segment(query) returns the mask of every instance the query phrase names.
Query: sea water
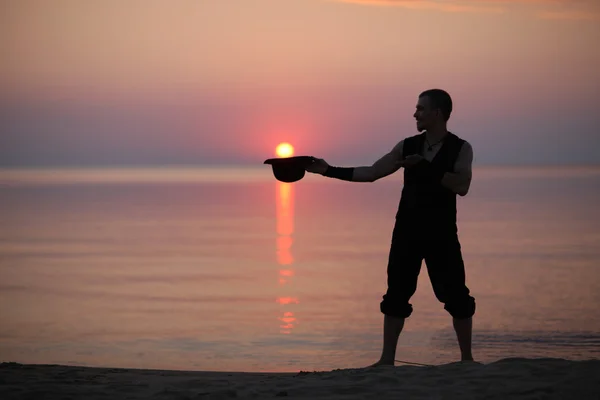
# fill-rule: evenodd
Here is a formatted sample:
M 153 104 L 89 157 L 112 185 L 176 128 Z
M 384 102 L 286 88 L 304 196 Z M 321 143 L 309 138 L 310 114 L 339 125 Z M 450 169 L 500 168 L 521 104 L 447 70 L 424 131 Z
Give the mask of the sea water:
M 276 182 L 268 166 L 256 169 L 218 168 L 175 168 L 2 170 L 0 178 L 0 361 L 119 367 L 226 371 L 295 371 L 363 367 L 377 360 L 381 351 L 383 317 L 378 307 L 386 288 L 386 266 L 394 218 L 402 186 L 401 173 L 370 183 L 349 183 L 310 174 L 294 184 Z M 476 167 L 469 195 L 458 198 L 458 222 L 468 285 L 478 307 L 474 318 L 473 353 L 478 361 L 489 362 L 508 357 L 561 357 L 575 360 L 600 357 L 600 167 Z M 399 340 L 397 360 L 438 365 L 458 360 L 460 356 L 450 317 L 434 296 L 424 263 L 412 302 L 414 309 Z

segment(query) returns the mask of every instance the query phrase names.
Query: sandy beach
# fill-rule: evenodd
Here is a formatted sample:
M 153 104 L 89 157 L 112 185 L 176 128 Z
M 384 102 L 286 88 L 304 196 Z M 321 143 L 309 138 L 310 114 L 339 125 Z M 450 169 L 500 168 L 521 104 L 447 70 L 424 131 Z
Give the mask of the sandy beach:
M 572 361 L 561 359 L 538 359 L 510 358 L 487 364 L 472 363 L 466 364 L 454 363 L 428 367 L 412 365 L 361 369 L 342 369 L 330 371 L 300 371 L 296 373 L 278 373 L 208 372 L 99 368 L 53 365 L 27 365 L 15 363 L 1 363 L 0 368 L 0 398 L 5 399 L 178 399 L 212 399 L 289 397 L 299 399 L 363 399 L 367 398 L 388 399 L 572 399 L 600 399 L 600 360 Z

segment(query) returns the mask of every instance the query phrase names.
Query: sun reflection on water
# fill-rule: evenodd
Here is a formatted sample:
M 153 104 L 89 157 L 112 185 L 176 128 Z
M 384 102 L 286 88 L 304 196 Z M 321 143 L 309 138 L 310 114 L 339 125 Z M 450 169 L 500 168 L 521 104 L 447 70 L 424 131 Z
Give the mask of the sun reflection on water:
M 295 274 L 293 267 L 294 260 L 291 249 L 293 243 L 294 219 L 294 188 L 292 184 L 278 181 L 276 184 L 276 207 L 277 229 L 276 249 L 277 261 L 280 267 L 278 285 L 287 287 L 290 283 Z M 298 298 L 287 296 L 281 296 L 276 300 L 283 308 L 282 316 L 278 317 L 281 322 L 280 327 L 280 333 L 285 334 L 291 334 L 297 320 L 293 312 L 289 307 L 299 303 Z

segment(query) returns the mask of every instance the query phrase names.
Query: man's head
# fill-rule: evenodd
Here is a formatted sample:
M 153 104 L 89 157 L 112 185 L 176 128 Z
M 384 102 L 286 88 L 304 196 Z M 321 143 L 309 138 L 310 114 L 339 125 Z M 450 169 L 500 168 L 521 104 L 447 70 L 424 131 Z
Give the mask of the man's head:
M 422 92 L 419 96 L 418 101 L 416 106 L 416 110 L 413 116 L 417 121 L 417 129 L 420 133 L 425 130 L 430 130 L 435 127 L 441 126 L 445 126 L 449 118 L 452 111 L 452 100 L 450 96 L 446 91 L 439 89 L 432 89 Z

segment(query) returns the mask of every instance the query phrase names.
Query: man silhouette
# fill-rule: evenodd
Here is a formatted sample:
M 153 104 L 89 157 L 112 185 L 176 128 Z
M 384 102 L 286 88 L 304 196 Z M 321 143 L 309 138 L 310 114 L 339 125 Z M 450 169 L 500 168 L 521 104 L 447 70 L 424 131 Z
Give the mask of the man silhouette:
M 401 140 L 385 155 L 370 166 L 348 167 L 330 166 L 325 160 L 316 158 L 305 170 L 328 177 L 353 182 L 373 182 L 404 168 L 404 184 L 393 230 L 387 268 L 387 290 L 380 304 L 380 311 L 384 314 L 383 347 L 380 359 L 371 366 L 394 365 L 397 342 L 405 321 L 412 313 L 412 305 L 408 302 L 416 290 L 421 264 L 425 261 L 436 298 L 444 304 L 444 308 L 453 318 L 453 323 L 461 353 L 461 361 L 472 361 L 471 341 L 472 333 L 472 317 L 475 312 L 475 301 L 465 283 L 465 270 L 458 236 L 456 203 L 457 195 L 465 196 L 469 190 L 472 174 L 473 151 L 470 144 L 447 130 L 447 122 L 452 111 L 452 99 L 446 91 L 439 89 L 429 89 L 419 95 L 414 116 L 419 134 Z

